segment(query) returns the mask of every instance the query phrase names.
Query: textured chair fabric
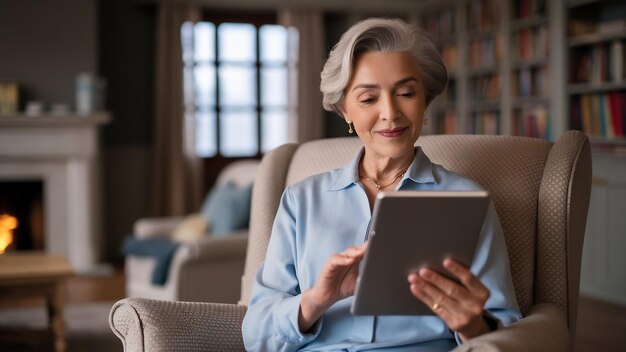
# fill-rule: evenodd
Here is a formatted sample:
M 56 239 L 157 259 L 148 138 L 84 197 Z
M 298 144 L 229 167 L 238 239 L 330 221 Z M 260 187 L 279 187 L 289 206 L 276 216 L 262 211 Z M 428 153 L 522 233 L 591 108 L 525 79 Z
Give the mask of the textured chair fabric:
M 151 279 L 157 261 L 151 257 L 128 255 L 125 260 L 126 290 L 128 297 L 138 297 L 167 300 L 230 303 L 237 303 L 241 292 L 241 274 L 243 273 L 248 239 L 248 229 L 236 231 L 225 236 L 212 236 L 208 234 L 201 238 L 181 244 L 173 255 L 168 271 L 166 282 L 162 285 L 153 284 Z M 149 218 L 139 219 L 134 226 L 135 236 L 139 238 L 170 238 L 175 228 L 184 220 L 181 216 L 170 218 Z M 241 160 L 230 164 L 219 173 L 216 185 L 221 186 L 231 182 L 240 187 L 245 187 L 251 183 L 260 164 L 258 160 Z
M 525 318 L 509 327 L 477 338 L 457 348 L 463 350 L 523 351 L 537 349 L 548 351 L 567 351 L 570 340 L 574 336 L 583 238 L 591 186 L 591 156 L 589 142 L 585 135 L 576 131 L 568 131 L 555 144 L 544 140 L 521 137 L 453 135 L 420 137 L 418 143 L 433 162 L 474 179 L 491 193 L 504 230 L 518 302 Z M 301 145 L 285 145 L 266 155 L 257 173 L 254 190 L 250 232 L 239 306 L 231 306 L 234 312 L 243 312 L 249 300 L 254 275 L 264 258 L 280 196 L 284 187 L 308 176 L 342 166 L 350 160 L 362 145 L 357 138 L 341 138 L 309 142 Z M 135 300 L 118 302 L 111 312 L 113 330 L 124 340 L 128 351 L 132 350 L 128 342 L 141 332 L 127 332 L 136 328 L 135 319 L 139 320 L 144 331 L 148 329 L 146 319 L 164 329 L 169 328 L 153 317 L 161 306 L 170 306 L 170 302 L 148 302 Z M 231 335 L 233 348 L 243 350 L 242 340 Z M 231 329 L 241 330 L 241 321 L 233 321 Z M 174 340 L 180 336 L 167 330 L 162 332 Z M 149 351 L 167 350 L 153 344 Z M 209 305 L 201 309 L 217 311 L 217 306 Z M 202 336 L 203 343 L 211 340 L 212 336 Z M 209 321 L 221 319 L 214 316 L 206 316 Z M 186 346 L 183 350 L 197 350 Z M 146 334 L 142 344 L 147 345 Z M 189 345 L 181 342 L 180 347 Z

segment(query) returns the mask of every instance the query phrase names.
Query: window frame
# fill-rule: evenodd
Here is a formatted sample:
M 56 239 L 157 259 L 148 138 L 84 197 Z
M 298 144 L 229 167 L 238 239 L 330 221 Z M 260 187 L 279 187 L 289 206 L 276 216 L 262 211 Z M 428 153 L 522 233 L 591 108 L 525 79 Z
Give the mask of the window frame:
M 206 111 L 215 112 L 215 122 L 216 154 L 212 156 L 204 156 L 197 154 L 199 158 L 205 159 L 224 158 L 230 160 L 250 158 L 261 158 L 263 154 L 263 141 L 262 124 L 264 112 L 279 111 L 289 112 L 289 106 L 279 107 L 277 111 L 271 106 L 265 108 L 262 104 L 262 69 L 278 67 L 289 70 L 289 63 L 275 64 L 263 65 L 261 61 L 260 48 L 261 41 L 260 36 L 260 28 L 265 25 L 277 25 L 277 17 L 275 12 L 242 12 L 216 11 L 207 9 L 202 12 L 201 22 L 211 22 L 215 27 L 213 41 L 215 56 L 214 60 L 208 61 L 198 61 L 194 58 L 192 66 L 184 62 L 184 69 L 191 68 L 195 71 L 196 67 L 207 65 L 214 69 L 215 93 L 215 105 L 208 110 L 194 102 L 193 107 L 185 103 L 185 111 L 192 109 L 194 115 Z M 232 156 L 224 155 L 221 146 L 223 137 L 220 132 L 222 125 L 221 116 L 225 109 L 219 102 L 221 91 L 220 87 L 219 68 L 234 63 L 233 67 L 240 66 L 235 62 L 224 61 L 219 59 L 219 26 L 225 23 L 241 23 L 250 24 L 255 27 L 255 34 L 254 38 L 256 46 L 254 63 L 248 67 L 254 69 L 255 81 L 255 96 L 256 102 L 249 111 L 255 115 L 256 127 L 256 154 L 241 156 Z M 194 151 L 196 146 L 194 141 Z

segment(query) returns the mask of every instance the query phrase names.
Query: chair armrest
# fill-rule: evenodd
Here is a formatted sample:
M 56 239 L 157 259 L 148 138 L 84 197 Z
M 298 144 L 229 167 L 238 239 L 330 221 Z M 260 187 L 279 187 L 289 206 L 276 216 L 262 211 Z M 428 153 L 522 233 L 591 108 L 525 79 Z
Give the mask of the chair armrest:
M 562 351 L 564 352 L 569 351 L 569 334 L 565 314 L 554 304 L 545 303 L 536 305 L 530 310 L 527 316 L 515 323 L 505 328 L 477 337 L 466 342 L 453 350 L 454 352 L 471 351 L 521 351 Z
M 227 236 L 213 237 L 209 235 L 197 240 L 184 244 L 186 248 L 188 260 L 198 261 L 209 260 L 215 260 L 227 258 L 245 258 L 245 254 L 247 249 L 248 235 L 248 230 L 243 230 L 234 233 Z
M 162 217 L 158 218 L 144 218 L 137 220 L 134 224 L 133 231 L 135 236 L 140 239 L 159 237 L 166 238 L 170 237 L 175 228 L 177 227 L 184 218 L 182 217 Z
M 129 298 L 116 302 L 110 311 L 109 322 L 111 329 L 121 340 L 126 352 L 145 351 L 244 351 L 241 325 L 247 308 L 243 305 L 208 303 L 164 301 L 140 298 Z

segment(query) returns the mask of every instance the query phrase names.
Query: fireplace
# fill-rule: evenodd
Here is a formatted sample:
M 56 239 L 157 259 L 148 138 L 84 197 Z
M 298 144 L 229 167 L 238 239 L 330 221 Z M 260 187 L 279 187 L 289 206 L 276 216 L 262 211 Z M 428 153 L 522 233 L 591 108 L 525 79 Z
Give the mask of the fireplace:
M 7 251 L 32 250 L 37 250 L 41 251 L 45 249 L 43 195 L 43 181 L 0 181 L 0 231 L 5 232 L 0 234 L 0 252 Z
M 14 229 L 16 241 L 11 245 L 11 250 L 21 250 L 23 246 L 32 249 L 42 249 L 47 253 L 64 255 L 77 273 L 97 273 L 109 267 L 100 262 L 102 241 L 100 229 L 99 188 L 100 170 L 98 127 L 111 119 L 105 112 L 87 116 L 50 117 L 30 118 L 20 116 L 0 118 L 0 186 L 0 194 L 14 200 L 0 204 L 5 212 L 13 212 L 12 216 L 20 217 L 18 226 Z M 30 231 L 30 239 L 22 240 L 22 231 Z M 26 215 L 21 214 L 21 201 L 25 202 L 24 208 L 29 208 Z M 29 193 L 33 197 L 23 197 Z M 27 201 L 21 199 L 32 198 Z

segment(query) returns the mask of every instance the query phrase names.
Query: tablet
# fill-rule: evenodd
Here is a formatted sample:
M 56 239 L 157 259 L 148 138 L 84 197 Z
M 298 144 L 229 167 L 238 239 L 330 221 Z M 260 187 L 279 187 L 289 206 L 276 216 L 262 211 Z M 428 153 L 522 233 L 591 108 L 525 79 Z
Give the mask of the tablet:
M 382 192 L 378 194 L 373 211 L 372 221 L 369 231 L 369 244 L 362 263 L 355 290 L 355 295 L 351 308 L 352 315 L 433 315 L 432 310 L 411 294 L 407 278 L 409 273 L 418 271 L 421 267 L 428 267 L 449 277 L 442 264 L 444 258 L 451 258 L 469 267 L 472 261 L 477 241 L 481 231 L 489 202 L 489 197 L 487 191 L 403 191 L 388 193 Z

